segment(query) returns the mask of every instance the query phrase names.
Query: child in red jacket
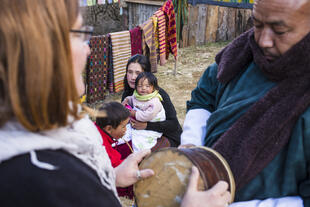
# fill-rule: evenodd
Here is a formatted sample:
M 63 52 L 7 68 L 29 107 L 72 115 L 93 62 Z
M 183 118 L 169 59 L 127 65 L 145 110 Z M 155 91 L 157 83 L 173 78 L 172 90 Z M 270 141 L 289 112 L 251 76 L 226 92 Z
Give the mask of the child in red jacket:
M 100 117 L 96 118 L 96 122 L 95 123 L 102 137 L 103 141 L 103 145 L 104 145 L 109 156 L 113 167 L 117 167 L 123 161 L 121 153 L 112 147 L 117 144 L 117 140 L 121 138 L 125 135 L 126 131 L 126 126 L 129 121 L 130 113 L 128 109 L 124 107 L 121 103 L 116 102 L 104 103 L 99 109 L 99 111 L 106 111 L 106 117 Z M 133 199 L 133 185 L 125 188 L 117 188 L 118 194 L 120 196 L 128 197 L 129 199 Z M 132 151 L 130 144 L 127 143 L 130 150 Z M 123 147 L 122 150 L 126 150 Z M 127 154 L 129 153 L 124 153 Z
M 117 150 L 112 147 L 118 142 L 116 141 L 125 135 L 126 131 L 126 125 L 128 124 L 129 120 L 130 113 L 128 109 L 127 109 L 121 104 L 117 102 L 104 103 L 99 109 L 99 111 L 106 111 L 106 117 L 97 117 L 95 123 L 103 139 L 103 143 L 110 158 L 112 166 L 116 167 L 122 162 L 121 155 Z

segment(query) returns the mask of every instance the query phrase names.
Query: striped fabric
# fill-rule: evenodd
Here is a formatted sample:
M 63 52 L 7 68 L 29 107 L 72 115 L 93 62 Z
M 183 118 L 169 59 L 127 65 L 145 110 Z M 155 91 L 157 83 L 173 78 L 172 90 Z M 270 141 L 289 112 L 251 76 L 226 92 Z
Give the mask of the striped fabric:
M 131 54 L 132 56 L 136 54 L 142 54 L 142 32 L 139 26 L 136 27 L 130 30 L 131 44 Z
M 94 6 L 96 4 L 96 0 L 87 0 L 87 6 Z
M 88 58 L 88 62 L 86 70 L 87 94 L 87 103 L 91 104 L 100 101 L 104 100 L 104 99 L 107 94 L 108 79 L 109 47 L 109 38 L 106 36 L 93 36 L 90 40 L 90 45 L 89 43 L 91 53 Z
M 105 4 L 105 0 L 97 0 L 97 4 Z
M 159 36 L 158 23 L 158 19 L 156 15 L 154 15 L 150 18 L 152 18 L 153 25 L 154 35 L 155 48 L 156 52 L 156 63 L 158 63 L 159 59 Z
M 87 6 L 88 4 L 87 5 L 87 0 L 80 0 L 79 2 L 79 6 L 82 7 L 83 6 Z
M 159 48 L 159 41 L 158 26 L 158 20 L 157 16 L 154 15 L 150 18 L 152 18 L 153 26 L 154 33 L 154 37 L 155 45 L 156 49 Z
M 215 1 L 220 2 L 224 2 L 239 3 L 254 3 L 254 0 L 212 0 Z
M 157 59 L 155 43 L 155 32 L 154 30 L 152 18 L 149 18 L 147 21 L 140 26 L 143 32 L 143 40 L 142 38 L 143 44 L 143 53 L 144 55 L 149 57 L 151 65 L 151 72 L 157 72 Z
M 108 85 L 109 91 L 110 93 L 114 93 L 115 92 L 114 89 L 114 79 L 113 68 L 112 51 L 112 47 L 111 38 L 110 34 L 107 35 L 109 39 L 109 62 L 108 66 L 109 64 L 108 71 Z
M 166 62 L 166 47 L 167 43 L 166 34 L 166 19 L 163 11 L 159 10 L 155 12 L 154 15 L 156 15 L 158 19 L 158 29 L 159 47 L 160 61 L 160 65 L 164 65 Z
M 130 35 L 129 31 L 121 31 L 123 32 L 110 33 L 112 46 L 112 55 L 113 65 L 114 85 L 114 90 L 116 93 L 122 91 L 124 87 L 124 85 L 123 80 L 125 75 L 127 62 L 131 55 L 131 48 Z
M 176 59 L 177 55 L 177 50 L 176 31 L 176 27 L 175 16 L 174 7 L 172 1 L 173 0 L 169 0 L 164 3 L 164 5 L 159 9 L 161 10 L 165 13 L 168 18 L 168 33 L 166 34 L 168 39 L 168 46 L 166 49 L 166 54 L 168 60 L 169 52 L 170 50 Z

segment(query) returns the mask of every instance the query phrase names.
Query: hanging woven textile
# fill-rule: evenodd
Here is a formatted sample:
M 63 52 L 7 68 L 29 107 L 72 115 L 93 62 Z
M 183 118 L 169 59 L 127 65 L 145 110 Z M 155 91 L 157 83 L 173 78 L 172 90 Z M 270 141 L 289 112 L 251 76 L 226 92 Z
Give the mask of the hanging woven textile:
M 132 56 L 136 54 L 142 54 L 142 32 L 139 26 L 136 27 L 130 30 L 131 44 L 131 54 Z
M 119 92 L 123 90 L 124 86 L 124 82 L 123 82 L 126 71 L 126 67 L 128 59 L 131 57 L 131 48 L 130 35 L 129 31 L 121 31 L 123 32 L 110 33 L 112 46 L 112 57 L 113 65 L 114 85 L 114 90 L 115 92 Z
M 90 40 L 90 50 L 91 52 L 89 56 L 88 61 L 86 72 L 87 90 L 87 102 L 91 104 L 103 100 L 107 94 L 107 84 L 108 72 L 109 40 L 107 36 L 93 36 Z
M 98 4 L 105 4 L 105 0 L 98 0 L 97 3 Z
M 157 58 L 155 42 L 155 33 L 153 25 L 153 21 L 152 18 L 149 18 L 148 20 L 141 25 L 140 26 L 143 31 L 142 46 L 143 44 L 143 53 L 144 55 L 149 57 L 151 65 L 151 72 L 157 72 Z
M 166 55 L 168 60 L 169 52 L 171 52 L 174 56 L 176 59 L 177 55 L 177 49 L 176 30 L 176 25 L 174 7 L 172 1 L 173 0 L 169 0 L 164 3 L 164 5 L 159 9 L 161 10 L 165 13 L 168 19 L 167 28 L 168 26 L 167 32 L 169 33 L 165 34 L 168 36 L 166 37 L 168 40 L 168 44 L 166 48 Z
M 114 79 L 113 68 L 112 51 L 112 47 L 111 38 L 110 34 L 107 34 L 109 41 L 109 54 L 108 71 L 108 85 L 109 91 L 110 93 L 114 93 L 115 92 L 114 87 Z
M 92 6 L 96 5 L 96 0 L 87 0 L 87 6 Z
M 158 19 L 158 31 L 159 47 L 160 61 L 160 65 L 164 65 L 166 62 L 166 47 L 167 43 L 166 34 L 166 20 L 164 12 L 160 10 L 159 10 L 154 13 Z
M 153 25 L 154 35 L 155 46 L 156 50 L 159 49 L 159 40 L 158 25 L 158 19 L 156 15 L 154 15 L 150 18 L 152 18 Z
M 84 6 L 88 6 L 88 4 L 87 0 L 80 0 L 79 2 L 79 6 L 82 7 Z

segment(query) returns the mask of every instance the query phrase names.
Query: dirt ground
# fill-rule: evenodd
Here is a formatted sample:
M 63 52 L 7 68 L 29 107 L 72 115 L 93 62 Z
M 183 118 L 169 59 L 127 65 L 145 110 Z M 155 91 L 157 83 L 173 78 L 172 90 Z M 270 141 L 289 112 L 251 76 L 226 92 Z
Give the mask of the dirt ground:
M 210 43 L 206 45 L 193 47 L 181 48 L 178 51 L 178 58 L 176 68 L 176 76 L 174 72 L 175 70 L 175 63 L 174 58 L 170 55 L 168 62 L 163 66 L 158 66 L 158 71 L 155 75 L 157 76 L 159 82 L 159 86 L 163 88 L 169 95 L 175 107 L 177 112 L 177 116 L 182 127 L 186 112 L 186 101 L 190 99 L 191 95 L 191 91 L 195 88 L 198 81 L 200 77 L 209 64 L 213 63 L 215 56 L 228 42 L 221 42 L 219 43 Z M 105 101 L 121 101 L 121 94 L 114 94 L 107 97 Z M 122 197 L 121 200 L 123 207 L 131 207 L 134 203 L 134 201 Z
M 163 88 L 169 95 L 175 107 L 177 112 L 177 116 L 182 127 L 186 112 L 186 101 L 190 99 L 191 95 L 191 92 L 195 87 L 200 77 L 209 64 L 213 63 L 215 56 L 228 42 L 220 42 L 218 43 L 210 43 L 206 45 L 193 47 L 181 48 L 178 51 L 178 58 L 176 68 L 176 75 L 174 74 L 175 68 L 175 61 L 172 55 L 170 55 L 167 64 L 158 67 L 158 72 L 154 74 L 157 76 L 159 82 L 159 86 Z M 105 101 L 112 101 L 110 100 L 120 101 L 121 97 L 121 94 L 114 94 L 107 97 Z

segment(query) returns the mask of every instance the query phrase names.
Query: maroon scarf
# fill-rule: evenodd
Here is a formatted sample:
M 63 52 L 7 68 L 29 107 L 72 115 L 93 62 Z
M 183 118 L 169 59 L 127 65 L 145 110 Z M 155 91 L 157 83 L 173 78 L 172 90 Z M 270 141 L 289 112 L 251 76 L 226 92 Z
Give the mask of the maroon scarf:
M 221 136 L 213 146 L 213 148 L 223 155 L 230 165 L 235 178 L 237 190 L 246 184 L 266 167 L 289 141 L 291 134 L 296 122 L 300 116 L 310 106 L 310 59 L 308 56 L 310 53 L 310 33 L 294 46 L 282 56 L 273 62 L 268 62 L 259 48 L 254 39 L 253 28 L 232 42 L 217 55 L 216 60 L 218 67 L 218 80 L 223 83 L 226 83 L 232 79 L 238 74 L 246 69 L 249 64 L 253 61 L 257 64 L 267 78 L 278 83 L 266 95 L 259 100 L 241 117 Z

